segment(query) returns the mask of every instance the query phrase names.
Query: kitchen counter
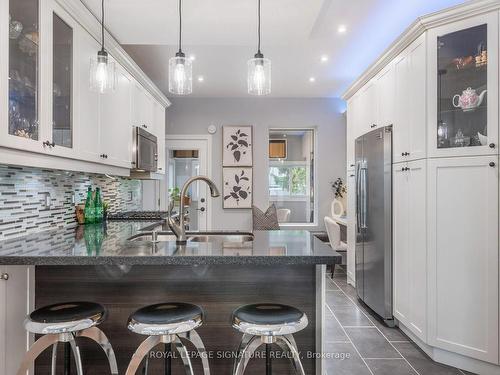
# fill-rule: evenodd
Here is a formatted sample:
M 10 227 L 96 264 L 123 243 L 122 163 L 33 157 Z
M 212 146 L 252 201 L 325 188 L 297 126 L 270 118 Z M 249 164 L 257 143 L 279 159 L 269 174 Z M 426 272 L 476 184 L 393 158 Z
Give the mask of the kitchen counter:
M 255 240 L 235 247 L 233 243 L 215 242 L 189 242 L 181 247 L 174 242 L 160 242 L 155 244 L 149 241 L 132 241 L 126 240 L 156 222 L 113 221 L 106 224 L 99 224 L 80 226 L 75 229 L 57 229 L 17 238 L 0 241 L 0 265 L 52 265 L 56 266 L 71 265 L 216 265 L 230 264 L 251 265 L 306 265 L 339 263 L 342 257 L 324 243 L 307 231 L 254 231 Z

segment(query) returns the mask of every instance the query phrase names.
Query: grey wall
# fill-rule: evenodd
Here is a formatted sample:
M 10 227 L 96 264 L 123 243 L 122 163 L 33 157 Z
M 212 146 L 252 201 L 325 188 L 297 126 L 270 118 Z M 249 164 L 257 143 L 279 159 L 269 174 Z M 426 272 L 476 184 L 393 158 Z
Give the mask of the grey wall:
M 223 125 L 253 125 L 254 179 L 254 204 L 264 210 L 268 205 L 268 183 L 267 178 L 268 156 L 268 128 L 292 128 L 317 127 L 317 143 L 316 156 L 317 170 L 317 193 L 319 210 L 317 227 L 307 229 L 324 229 L 323 217 L 329 214 L 331 201 L 333 197 L 329 183 L 339 177 L 345 178 L 346 164 L 345 156 L 346 152 L 345 146 L 346 134 L 345 116 L 341 113 L 344 108 L 344 103 L 341 99 L 327 98 L 171 98 L 172 106 L 166 111 L 167 123 L 166 134 L 207 134 L 207 127 L 212 124 L 217 127 L 217 132 L 213 137 L 212 179 L 221 187 L 222 177 L 222 133 L 221 129 Z M 221 198 L 218 198 L 213 206 L 212 221 L 214 229 L 248 230 L 252 228 L 251 210 L 223 210 Z

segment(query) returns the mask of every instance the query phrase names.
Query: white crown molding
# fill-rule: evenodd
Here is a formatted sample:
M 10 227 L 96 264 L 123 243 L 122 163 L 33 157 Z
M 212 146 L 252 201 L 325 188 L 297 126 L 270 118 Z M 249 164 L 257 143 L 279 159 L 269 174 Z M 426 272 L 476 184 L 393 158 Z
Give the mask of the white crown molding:
M 105 29 L 105 39 L 106 49 L 121 66 L 134 78 L 160 103 L 165 107 L 169 107 L 172 103 L 166 97 L 136 63 L 125 51 L 109 31 Z M 74 17 L 77 22 L 97 41 L 100 43 L 101 37 L 101 28 L 99 19 L 86 7 L 81 0 L 56 0 L 58 4 Z
M 381 54 L 378 59 L 365 70 L 357 80 L 353 82 L 345 92 L 341 96 L 343 100 L 348 100 L 360 89 L 374 77 L 409 45 L 421 35 L 428 30 L 440 26 L 478 15 L 486 13 L 500 9 L 500 0 L 473 0 L 463 4 L 459 5 L 418 18 Z

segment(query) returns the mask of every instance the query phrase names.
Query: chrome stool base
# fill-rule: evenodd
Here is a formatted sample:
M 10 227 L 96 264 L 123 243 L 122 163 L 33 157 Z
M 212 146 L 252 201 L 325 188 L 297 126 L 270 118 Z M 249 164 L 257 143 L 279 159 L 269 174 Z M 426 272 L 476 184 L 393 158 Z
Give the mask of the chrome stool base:
M 197 349 L 200 354 L 204 371 L 204 375 L 210 375 L 209 365 L 205 347 L 201 338 L 195 330 L 182 333 L 169 335 L 149 336 L 142 342 L 133 355 L 125 374 L 126 375 L 135 375 L 137 371 L 146 356 L 145 367 L 145 374 L 147 374 L 148 368 L 148 360 L 147 355 L 154 347 L 160 344 L 173 344 L 173 345 L 183 361 L 185 373 L 190 375 L 194 375 L 190 358 L 186 347 L 180 339 L 183 339 L 192 343 Z
M 108 359 L 112 375 L 118 375 L 118 371 L 116 359 L 114 352 L 108 339 L 104 333 L 96 326 L 79 331 L 54 334 L 46 334 L 36 341 L 25 355 L 16 375 L 25 375 L 27 371 L 41 353 L 52 345 L 52 355 L 51 374 L 56 375 L 57 347 L 59 343 L 69 343 L 76 363 L 77 375 L 83 375 L 83 371 L 81 357 L 79 348 L 74 338 L 81 337 L 86 337 L 96 342 L 104 351 Z
M 233 375 L 243 375 L 249 361 L 257 349 L 262 345 L 266 345 L 266 360 L 268 360 L 270 344 L 273 343 L 277 344 L 283 351 L 292 353 L 290 358 L 295 369 L 295 373 L 299 375 L 305 375 L 304 369 L 300 360 L 300 357 L 294 337 L 290 334 L 281 336 L 259 336 L 247 334 L 244 334 L 238 349 L 238 356 L 233 365 Z

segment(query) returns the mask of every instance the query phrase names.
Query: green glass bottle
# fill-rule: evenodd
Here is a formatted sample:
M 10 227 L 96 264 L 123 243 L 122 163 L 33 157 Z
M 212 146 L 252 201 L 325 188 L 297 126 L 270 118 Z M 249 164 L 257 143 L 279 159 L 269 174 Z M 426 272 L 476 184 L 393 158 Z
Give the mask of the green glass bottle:
M 95 217 L 94 222 L 97 223 L 102 222 L 103 218 L 103 204 L 99 187 L 97 187 L 96 190 L 94 204 L 95 213 Z
M 85 216 L 85 223 L 88 224 L 94 223 L 95 217 L 94 201 L 92 195 L 92 188 L 93 187 L 89 186 L 87 192 L 87 196 L 85 204 L 84 212 Z

